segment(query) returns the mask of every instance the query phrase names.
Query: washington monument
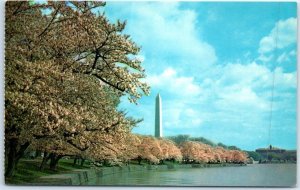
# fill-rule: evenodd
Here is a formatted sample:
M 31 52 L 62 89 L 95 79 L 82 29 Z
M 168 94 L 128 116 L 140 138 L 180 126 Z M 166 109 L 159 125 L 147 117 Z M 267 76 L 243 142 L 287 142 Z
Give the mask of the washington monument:
M 159 93 L 156 97 L 155 115 L 155 137 L 162 137 L 162 116 L 161 99 L 160 95 Z

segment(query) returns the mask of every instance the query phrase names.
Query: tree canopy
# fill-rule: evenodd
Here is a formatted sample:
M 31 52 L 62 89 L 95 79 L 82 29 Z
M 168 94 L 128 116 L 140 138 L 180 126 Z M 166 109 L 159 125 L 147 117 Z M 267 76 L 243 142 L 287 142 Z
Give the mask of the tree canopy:
M 20 157 L 29 145 L 40 147 L 44 143 L 43 149 L 57 153 L 66 153 L 65 148 L 72 147 L 79 151 L 84 151 L 91 147 L 101 146 L 110 147 L 111 139 L 124 137 L 138 121 L 127 117 L 125 113 L 116 109 L 121 95 L 127 95 L 130 101 L 136 103 L 141 96 L 149 93 L 149 86 L 140 80 L 145 77 L 145 72 L 141 65 L 141 61 L 137 58 L 140 48 L 131 39 L 129 35 L 121 34 L 125 26 L 125 22 L 110 23 L 104 14 L 98 14 L 91 10 L 103 7 L 106 3 L 100 2 L 70 2 L 50 1 L 45 4 L 36 4 L 25 1 L 11 1 L 6 3 L 5 52 L 5 117 L 6 153 L 12 160 Z M 7 176 L 11 175 L 15 163 L 10 162 L 7 169 Z M 44 13 L 45 9 L 51 10 L 49 14 Z

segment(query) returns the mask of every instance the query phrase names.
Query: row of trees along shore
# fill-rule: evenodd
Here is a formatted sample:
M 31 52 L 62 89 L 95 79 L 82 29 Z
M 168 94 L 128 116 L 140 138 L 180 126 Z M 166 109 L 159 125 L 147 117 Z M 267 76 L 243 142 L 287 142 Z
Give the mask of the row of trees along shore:
M 186 142 L 178 147 L 171 141 L 166 139 L 156 139 L 152 137 L 134 135 L 130 132 L 141 120 L 128 117 L 125 111 L 117 109 L 121 96 L 127 96 L 130 102 L 135 103 L 143 95 L 149 95 L 149 86 L 142 80 L 145 76 L 145 72 L 138 57 L 140 47 L 126 34 L 122 33 L 125 27 L 125 22 L 110 23 L 102 11 L 105 2 L 72 2 L 50 1 L 44 4 L 22 1 L 6 1 L 5 23 L 5 157 L 6 162 L 5 177 L 11 177 L 19 161 L 29 149 L 44 152 L 41 169 L 50 161 L 50 168 L 55 169 L 59 159 L 65 156 L 73 156 L 96 161 L 103 160 L 112 160 L 124 162 L 133 159 L 145 159 L 152 163 L 158 163 L 166 159 L 181 160 L 192 160 L 196 162 L 223 161 L 239 162 L 244 160 L 244 153 L 237 151 L 230 151 L 220 148 L 212 148 L 204 144 L 193 142 Z
M 137 161 L 140 165 L 142 161 L 146 161 L 150 164 L 164 164 L 164 161 L 168 161 L 186 164 L 196 163 L 194 164 L 209 163 L 235 163 L 239 164 L 247 162 L 247 155 L 244 151 L 225 149 L 219 146 L 213 147 L 207 144 L 195 141 L 184 141 L 178 145 L 170 139 L 164 138 L 156 138 L 152 136 L 148 136 L 129 133 L 127 136 L 121 139 L 115 140 L 110 148 L 106 146 L 98 147 L 92 147 L 83 152 L 76 149 L 70 149 L 70 147 L 66 147 L 63 152 L 55 152 L 59 159 L 65 156 L 73 157 L 75 164 L 77 159 L 85 160 L 87 159 L 91 161 L 96 165 L 101 163 L 102 164 L 117 165 L 128 164 L 132 161 Z M 43 145 L 34 145 L 28 150 L 33 150 L 40 153 L 43 152 L 43 160 L 40 167 L 44 168 L 47 159 L 51 157 L 45 148 L 48 145 Z M 51 165 L 52 161 L 50 163 L 50 169 L 56 169 Z M 52 154 L 54 153 L 53 149 L 50 149 Z M 57 148 L 56 146 L 51 148 Z M 99 154 L 100 150 L 102 154 Z M 56 161 L 54 167 L 57 163 Z

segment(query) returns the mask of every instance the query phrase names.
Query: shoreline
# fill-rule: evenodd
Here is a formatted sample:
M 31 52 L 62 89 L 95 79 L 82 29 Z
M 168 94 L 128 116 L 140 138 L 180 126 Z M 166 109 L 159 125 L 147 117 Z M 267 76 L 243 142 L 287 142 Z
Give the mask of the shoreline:
M 104 176 L 111 175 L 119 173 L 123 173 L 143 171 L 152 171 L 173 170 L 187 168 L 199 168 L 222 167 L 234 167 L 245 166 L 248 164 L 240 164 L 222 163 L 219 164 L 183 164 L 153 165 L 138 165 L 118 166 L 98 168 L 82 169 L 78 169 L 74 170 L 70 173 L 60 174 L 56 174 L 42 177 L 38 178 L 35 182 L 24 184 L 29 186 L 34 185 L 40 185 L 44 186 L 51 185 L 61 186 L 76 185 L 94 185 L 88 183 L 96 178 L 100 178 Z

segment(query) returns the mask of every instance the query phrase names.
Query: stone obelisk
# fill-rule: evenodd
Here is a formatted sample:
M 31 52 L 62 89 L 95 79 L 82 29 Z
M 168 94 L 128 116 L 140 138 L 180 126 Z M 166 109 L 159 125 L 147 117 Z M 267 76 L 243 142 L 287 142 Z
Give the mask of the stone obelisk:
M 162 137 L 162 115 L 161 98 L 159 93 L 156 97 L 155 114 L 155 137 Z

